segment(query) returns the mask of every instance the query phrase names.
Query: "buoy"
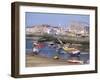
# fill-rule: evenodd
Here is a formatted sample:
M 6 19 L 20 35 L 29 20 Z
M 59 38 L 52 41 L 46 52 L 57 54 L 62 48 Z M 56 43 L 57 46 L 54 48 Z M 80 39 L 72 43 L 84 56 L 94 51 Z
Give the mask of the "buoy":
M 52 57 L 55 59 L 59 59 L 59 57 L 57 56 Z

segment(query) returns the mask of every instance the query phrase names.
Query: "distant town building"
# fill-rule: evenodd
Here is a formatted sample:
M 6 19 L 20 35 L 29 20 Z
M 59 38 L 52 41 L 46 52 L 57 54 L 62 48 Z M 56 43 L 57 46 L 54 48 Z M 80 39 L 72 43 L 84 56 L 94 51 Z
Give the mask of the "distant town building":
M 77 22 L 74 22 L 70 24 L 68 30 L 66 30 L 72 34 L 72 35 L 75 34 L 75 36 L 89 36 L 89 25 L 88 25 L 84 23 L 85 24 Z
M 46 24 L 39 25 L 35 25 L 31 27 L 27 27 L 26 30 L 26 34 L 40 35 L 42 35 L 46 33 L 46 34 L 57 35 L 61 35 L 74 36 L 89 36 L 89 25 L 85 24 L 86 23 L 72 22 L 72 23 L 68 25 L 70 26 L 63 27 L 57 26 L 53 26 Z

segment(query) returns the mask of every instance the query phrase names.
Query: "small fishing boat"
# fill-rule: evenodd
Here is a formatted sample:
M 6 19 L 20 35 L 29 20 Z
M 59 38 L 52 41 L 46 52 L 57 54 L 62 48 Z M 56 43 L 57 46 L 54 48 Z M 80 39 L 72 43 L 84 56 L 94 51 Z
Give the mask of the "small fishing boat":
M 84 64 L 84 61 L 80 60 L 67 60 L 68 63 L 75 63 L 80 64 Z
M 80 56 L 80 50 L 77 49 L 72 47 L 69 47 L 70 43 L 69 45 L 64 44 L 57 36 L 57 39 L 62 46 L 62 49 L 68 53 L 72 56 Z
M 63 50 L 68 51 L 72 51 L 77 49 L 73 48 L 63 47 L 62 46 Z
M 72 56 L 80 56 L 80 50 L 79 50 L 75 48 L 73 48 L 63 47 L 63 50 L 70 54 Z

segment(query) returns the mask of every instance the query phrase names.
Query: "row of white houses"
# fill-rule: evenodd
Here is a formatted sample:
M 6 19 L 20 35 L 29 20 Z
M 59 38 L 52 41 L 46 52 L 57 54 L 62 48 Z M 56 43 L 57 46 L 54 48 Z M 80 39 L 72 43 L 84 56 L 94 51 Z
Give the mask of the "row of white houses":
M 72 23 L 67 27 L 54 26 L 46 25 L 48 24 L 40 25 L 36 25 L 31 27 L 27 27 L 26 30 L 26 34 L 34 34 L 43 35 L 45 33 L 50 34 L 63 35 L 76 36 L 76 35 L 83 36 L 89 36 L 89 26 L 87 25 L 85 25 L 77 23 Z

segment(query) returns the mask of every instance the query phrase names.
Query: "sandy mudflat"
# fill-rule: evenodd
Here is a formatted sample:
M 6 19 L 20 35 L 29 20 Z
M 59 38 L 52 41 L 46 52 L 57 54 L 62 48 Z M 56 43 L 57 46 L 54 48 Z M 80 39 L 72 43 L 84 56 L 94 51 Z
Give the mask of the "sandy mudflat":
M 68 63 L 67 60 L 63 60 L 61 59 L 55 60 L 51 58 L 42 57 L 38 55 L 27 54 L 26 57 L 26 67 L 36 67 L 49 66 L 55 66 L 68 65 L 79 65 L 79 63 L 74 64 L 76 63 Z

